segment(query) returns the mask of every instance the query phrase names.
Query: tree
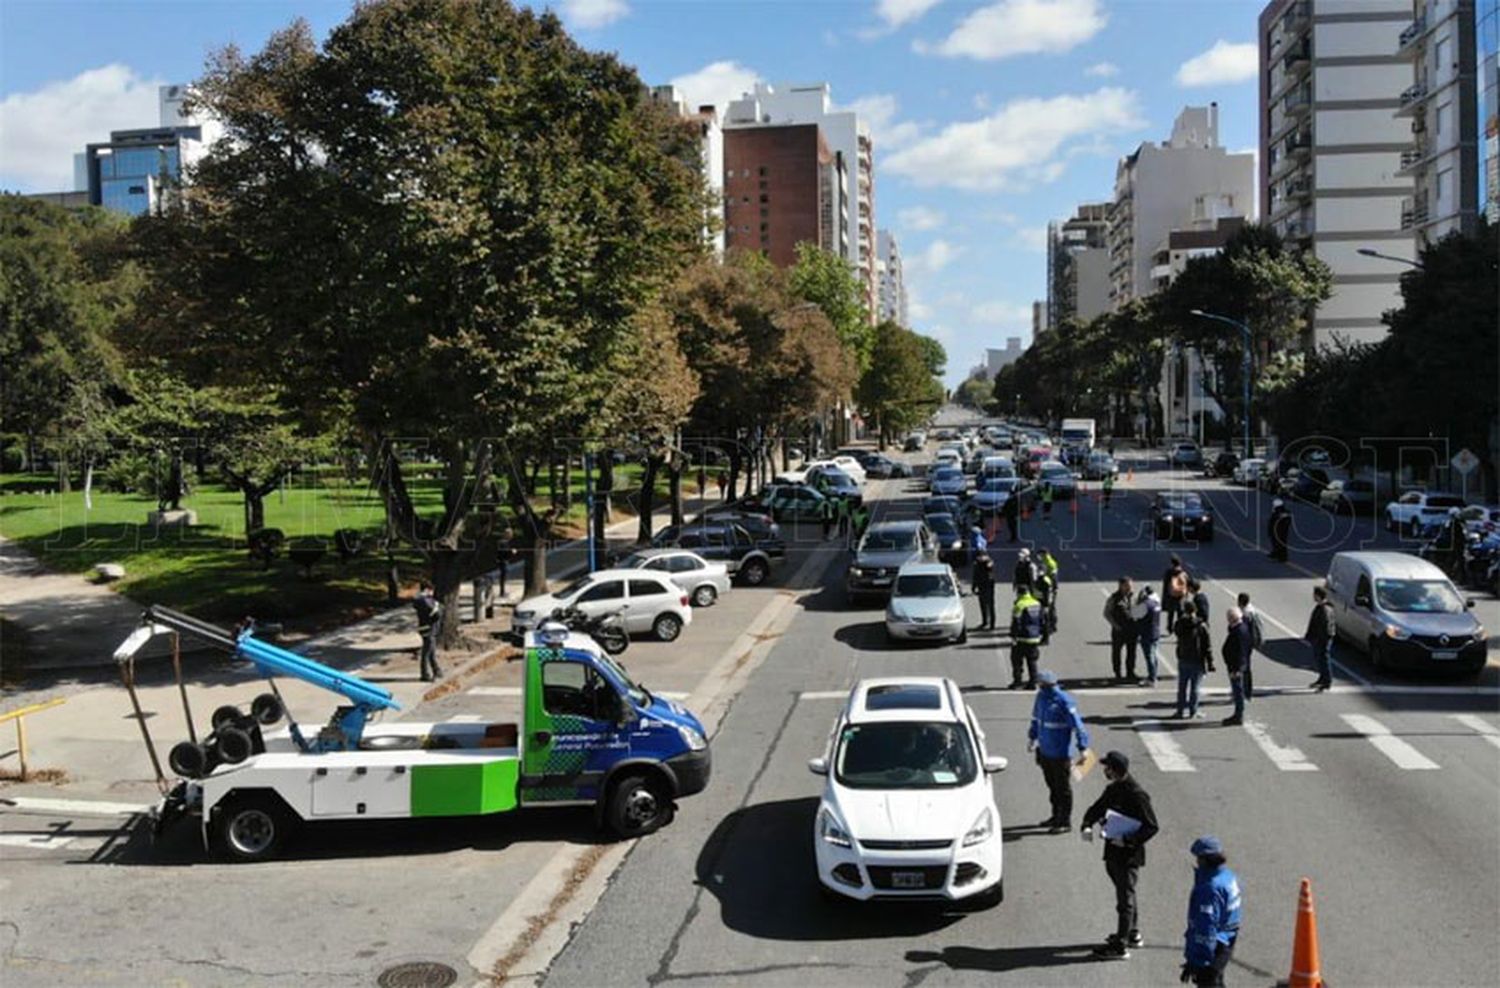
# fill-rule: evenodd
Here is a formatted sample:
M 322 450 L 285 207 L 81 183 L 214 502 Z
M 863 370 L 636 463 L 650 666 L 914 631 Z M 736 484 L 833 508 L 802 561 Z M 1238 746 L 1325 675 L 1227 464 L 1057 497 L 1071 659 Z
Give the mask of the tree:
M 199 392 L 203 403 L 198 415 L 206 451 L 230 486 L 241 493 L 245 502 L 245 530 L 247 535 L 265 527 L 264 498 L 278 490 L 291 474 L 305 464 L 316 461 L 327 446 L 316 438 L 303 436 L 277 395 L 256 390 L 212 387 Z
M 893 321 L 885 321 L 876 327 L 869 367 L 862 376 L 855 395 L 864 414 L 877 422 L 881 448 L 898 432 L 914 426 L 928 419 L 942 403 L 943 394 L 941 382 L 931 373 L 931 350 L 922 342 L 925 338 Z
M 311 419 L 342 407 L 379 452 L 376 472 L 395 534 L 424 553 L 445 608 L 443 643 L 457 642 L 457 591 L 494 525 L 494 513 L 472 511 L 476 495 L 492 490 L 497 463 L 514 467 L 516 452 L 539 451 L 601 406 L 633 317 L 702 246 L 703 187 L 695 129 L 649 99 L 640 77 L 613 57 L 579 48 L 554 15 L 516 9 L 501 0 L 376 0 L 362 4 L 318 46 L 304 21 L 273 34 L 262 51 L 248 58 L 232 47 L 216 53 L 194 92 L 227 134 L 195 169 L 181 208 L 142 223 L 141 251 L 158 264 L 156 317 L 141 333 L 142 344 L 174 355 L 197 379 L 285 387 Z M 395 439 L 420 435 L 442 464 L 442 508 L 424 517 L 409 495 Z M 546 517 L 537 515 L 515 482 L 507 484 L 530 557 L 531 590 L 544 582 Z
M 918 334 L 917 340 L 922 352 L 922 361 L 928 372 L 934 378 L 940 379 L 945 375 L 947 360 L 947 355 L 944 346 L 936 338 Z
M 953 397 L 954 402 L 964 407 L 983 412 L 993 403 L 993 384 L 983 374 L 968 377 L 955 391 Z
M 817 305 L 833 327 L 840 341 L 853 357 L 857 371 L 862 374 L 869 366 L 875 342 L 875 328 L 871 323 L 865 290 L 848 263 L 839 257 L 808 242 L 797 244 L 797 260 L 790 270 L 789 288 L 799 298 Z

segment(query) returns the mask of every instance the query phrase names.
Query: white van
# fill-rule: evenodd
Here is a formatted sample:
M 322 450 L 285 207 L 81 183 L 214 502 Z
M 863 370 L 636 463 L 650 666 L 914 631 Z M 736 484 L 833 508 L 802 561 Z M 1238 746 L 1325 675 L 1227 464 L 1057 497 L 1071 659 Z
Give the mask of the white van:
M 1335 613 L 1338 636 L 1369 655 L 1375 668 L 1400 668 L 1424 671 L 1445 671 L 1472 676 L 1483 671 L 1487 658 L 1486 631 L 1472 612 L 1473 600 L 1466 600 L 1440 568 L 1411 554 L 1388 552 L 1342 552 L 1332 558 L 1326 584 Z

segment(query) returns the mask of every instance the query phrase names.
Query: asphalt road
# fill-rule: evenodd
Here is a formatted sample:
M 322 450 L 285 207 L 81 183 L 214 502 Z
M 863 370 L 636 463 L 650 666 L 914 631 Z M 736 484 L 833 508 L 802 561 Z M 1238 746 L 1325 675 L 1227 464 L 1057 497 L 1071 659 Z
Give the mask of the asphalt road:
M 1088 952 L 1114 926 L 1113 899 L 1096 846 L 1034 827 L 1048 813 L 1044 785 L 1024 749 L 1031 694 L 1009 693 L 1004 634 L 974 633 L 966 645 L 892 649 L 884 640 L 879 608 L 849 608 L 840 587 L 842 560 L 830 561 L 823 583 L 729 711 L 715 739 L 715 782 L 670 829 L 636 846 L 598 904 L 547 972 L 545 984 L 1093 985 L 1176 984 L 1192 870 L 1187 847 L 1199 833 L 1217 833 L 1242 879 L 1246 914 L 1229 983 L 1268 985 L 1289 973 L 1299 878 L 1313 879 L 1325 977 L 1337 987 L 1500 984 L 1500 877 L 1495 850 L 1500 833 L 1500 704 L 1493 661 L 1478 685 L 1392 678 L 1341 651 L 1334 692 L 1312 695 L 1310 655 L 1299 639 L 1311 602 L 1310 589 L 1334 551 L 1359 544 L 1394 545 L 1371 521 L 1339 531 L 1312 508 L 1295 507 L 1298 536 L 1290 566 L 1273 563 L 1256 544 L 1269 502 L 1264 496 L 1139 463 L 1108 512 L 1088 498 L 1022 526 L 1025 542 L 1052 547 L 1061 561 L 1060 630 L 1043 658 L 1077 694 L 1097 750 L 1122 749 L 1153 798 L 1163 831 L 1151 844 L 1139 886 L 1145 946 L 1127 961 L 1094 961 Z M 821 782 L 805 766 L 822 748 L 842 693 L 861 677 L 904 672 L 951 675 L 966 691 L 995 752 L 1012 760 L 994 784 L 1005 824 L 1006 902 L 986 912 L 904 904 L 830 905 L 816 895 L 811 840 Z M 1216 642 L 1234 592 L 1248 591 L 1267 620 L 1267 654 L 1256 658 L 1256 698 L 1242 727 L 1221 726 L 1229 698 L 1210 692 L 1206 721 L 1148 724 L 1172 713 L 1175 684 L 1170 674 L 1157 690 L 1111 686 L 1101 603 L 1118 575 L 1159 582 L 1169 549 L 1152 543 L 1145 521 L 1149 492 L 1163 485 L 1206 489 L 1221 519 L 1222 534 L 1209 546 L 1174 546 L 1211 594 Z M 881 512 L 908 510 L 916 485 L 885 483 Z M 1075 818 L 1104 785 L 1097 772 L 1078 785 Z M 1500 624 L 1500 603 L 1485 597 L 1477 607 L 1491 630 Z M 995 547 L 1003 580 L 1015 560 L 1008 544 Z M 1222 670 L 1204 683 L 1211 692 L 1228 688 Z

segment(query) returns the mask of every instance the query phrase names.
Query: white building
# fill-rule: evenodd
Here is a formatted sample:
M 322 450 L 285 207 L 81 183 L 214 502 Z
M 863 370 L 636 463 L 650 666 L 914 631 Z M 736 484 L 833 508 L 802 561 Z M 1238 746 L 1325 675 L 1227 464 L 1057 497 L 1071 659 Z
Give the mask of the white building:
M 1058 326 L 1068 319 L 1076 319 L 1084 323 L 1109 310 L 1109 257 L 1108 242 L 1110 202 L 1080 204 L 1072 217 L 1066 221 L 1048 223 L 1048 297 L 1043 328 Z
M 1333 272 L 1333 296 L 1316 309 L 1307 343 L 1321 346 L 1338 337 L 1354 341 L 1375 341 L 1386 335 L 1382 312 L 1400 306 L 1399 278 L 1406 265 L 1359 253 L 1363 249 L 1411 259 L 1416 209 L 1413 178 L 1402 170 L 1402 152 L 1412 148 L 1411 121 L 1397 114 L 1414 81 L 1411 62 L 1397 55 L 1401 34 L 1412 22 L 1412 0 L 1272 0 L 1259 15 L 1261 195 L 1265 220 L 1291 242 L 1314 252 Z
M 715 105 L 709 104 L 691 109 L 673 85 L 662 85 L 651 88 L 652 99 L 671 107 L 682 118 L 696 121 L 700 129 L 703 172 L 711 198 L 704 233 L 711 241 L 716 254 L 722 255 L 725 249 L 724 214 L 724 143 L 722 129 Z
M 191 169 L 223 131 L 219 123 L 211 118 L 187 113 L 188 87 L 180 85 L 158 86 L 158 125 L 154 127 L 112 130 L 109 140 L 88 144 L 83 152 L 74 155 L 74 185 L 87 193 L 89 203 L 132 215 L 154 213 L 189 176 Z
M 907 295 L 904 283 L 903 265 L 896 237 L 890 230 L 880 229 L 877 234 L 876 268 L 878 281 L 878 321 L 893 321 L 904 327 L 909 327 Z
M 752 91 L 728 105 L 723 125 L 725 129 L 760 124 L 817 124 L 830 149 L 848 162 L 850 187 L 847 191 L 847 227 L 850 232 L 847 258 L 866 288 L 868 308 L 873 318 L 878 310 L 876 267 L 877 254 L 874 191 L 873 146 L 868 126 L 854 111 L 833 109 L 828 83 L 796 84 L 777 84 L 757 83 Z
M 1254 154 L 1229 154 L 1218 142 L 1218 104 L 1185 108 L 1175 120 L 1170 138 L 1162 144 L 1144 143 L 1117 165 L 1115 195 L 1109 214 L 1109 298 L 1111 309 L 1118 309 L 1131 300 L 1149 295 L 1155 290 L 1151 273 L 1154 252 L 1172 230 L 1189 228 L 1193 224 L 1251 213 L 1254 201 Z
M 1018 360 L 1024 351 L 1021 337 L 1007 337 L 1005 348 L 986 348 L 986 354 L 984 368 L 988 379 L 994 380 L 1002 369 Z

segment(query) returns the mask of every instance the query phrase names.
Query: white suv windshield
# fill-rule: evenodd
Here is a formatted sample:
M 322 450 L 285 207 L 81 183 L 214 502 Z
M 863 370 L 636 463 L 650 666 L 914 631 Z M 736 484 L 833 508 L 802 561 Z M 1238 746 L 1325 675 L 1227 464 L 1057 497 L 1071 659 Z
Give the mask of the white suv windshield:
M 977 762 L 967 730 L 960 724 L 945 722 L 879 722 L 846 726 L 841 735 L 835 762 L 837 782 L 851 788 L 874 789 L 913 789 L 957 787 L 972 782 L 977 774 Z

